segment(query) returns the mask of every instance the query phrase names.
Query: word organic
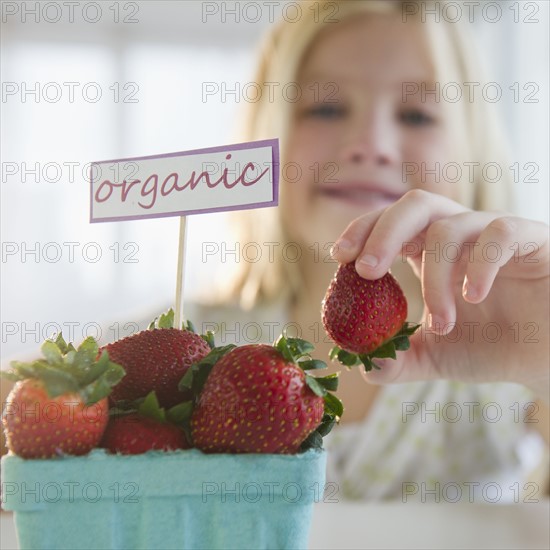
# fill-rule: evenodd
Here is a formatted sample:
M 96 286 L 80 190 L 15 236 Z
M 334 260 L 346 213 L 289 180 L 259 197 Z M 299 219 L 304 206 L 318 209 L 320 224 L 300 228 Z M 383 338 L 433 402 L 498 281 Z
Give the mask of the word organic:
M 239 209 L 273 206 L 277 204 L 278 170 L 278 140 L 266 140 L 229 146 L 129 159 L 94 163 L 91 172 L 91 222 L 118 221 L 132 219 L 174 216 Z M 112 169 L 113 162 L 122 169 L 116 171 L 116 177 L 102 177 L 103 168 Z M 131 167 L 131 173 L 124 173 L 127 167 Z

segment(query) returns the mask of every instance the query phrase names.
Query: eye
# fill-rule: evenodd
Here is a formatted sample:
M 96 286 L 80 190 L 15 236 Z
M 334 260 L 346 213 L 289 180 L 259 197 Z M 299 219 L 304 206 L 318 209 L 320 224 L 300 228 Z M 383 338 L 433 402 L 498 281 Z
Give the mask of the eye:
M 318 118 L 327 120 L 340 118 L 345 115 L 345 109 L 337 104 L 322 103 L 306 109 L 303 114 L 309 118 Z
M 406 125 L 411 126 L 427 126 L 435 123 L 435 119 L 433 117 L 418 109 L 411 109 L 399 113 L 399 120 Z

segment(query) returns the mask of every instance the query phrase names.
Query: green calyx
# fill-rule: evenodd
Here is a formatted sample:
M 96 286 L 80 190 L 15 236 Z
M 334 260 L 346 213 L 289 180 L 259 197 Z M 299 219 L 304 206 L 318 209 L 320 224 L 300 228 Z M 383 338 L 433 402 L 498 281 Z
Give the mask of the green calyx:
M 344 411 L 342 402 L 331 392 L 337 390 L 339 381 L 339 373 L 335 373 L 322 377 L 314 377 L 306 371 L 328 368 L 326 363 L 320 360 L 312 359 L 310 353 L 314 351 L 314 346 L 305 340 L 281 335 L 273 346 L 280 352 L 287 361 L 295 363 L 304 370 L 306 383 L 316 395 L 323 398 L 324 404 L 324 413 L 320 425 L 304 440 L 299 451 L 305 451 L 312 448 L 323 449 L 323 439 L 339 421 Z
M 166 313 L 162 313 L 160 316 L 155 318 L 148 326 L 148 330 L 160 329 L 169 328 L 174 328 L 174 312 L 171 307 Z M 183 325 L 182 328 L 185 329 L 185 325 Z
M 175 313 L 171 307 L 167 312 L 162 314 L 154 319 L 148 326 L 148 330 L 172 328 L 179 328 L 174 326 Z M 207 342 L 211 349 L 214 349 L 215 345 L 214 340 L 214 335 L 212 331 L 207 331 L 206 334 L 199 335 Z M 182 322 L 181 330 L 185 330 L 191 332 L 196 333 L 193 323 L 189 320 Z
M 197 362 L 191 365 L 178 384 L 179 391 L 191 391 L 194 401 L 196 402 L 214 365 L 226 354 L 237 346 L 231 344 L 230 345 L 219 347 L 213 347 L 210 353 Z
M 78 393 L 86 405 L 90 405 L 109 395 L 112 389 L 122 378 L 125 374 L 123 367 L 109 360 L 108 352 L 104 350 L 98 358 L 99 347 L 94 338 L 88 337 L 76 349 L 71 343 L 67 344 L 60 333 L 55 340 L 46 340 L 42 345 L 41 350 L 44 357 L 28 363 L 16 361 L 12 362 L 10 370 L 2 372 L 1 375 L 10 380 L 17 381 L 28 379 L 37 379 L 42 381 L 49 396 L 54 398 L 67 393 Z
M 147 396 L 131 401 L 118 401 L 115 407 L 110 408 L 110 417 L 118 417 L 130 414 L 137 414 L 142 417 L 151 419 L 161 423 L 169 423 L 181 425 L 190 414 L 191 405 L 190 402 L 183 402 L 176 405 L 167 410 L 160 405 L 157 397 L 155 391 L 151 391 Z
M 372 360 L 389 358 L 396 359 L 396 352 L 408 350 L 410 347 L 409 337 L 422 325 L 409 323 L 405 322 L 399 331 L 392 337 L 384 342 L 375 350 L 368 354 L 356 354 L 345 350 L 335 345 L 331 350 L 329 356 L 331 360 L 337 359 L 342 364 L 348 368 L 356 366 L 363 365 L 366 373 L 374 369 L 380 370 L 380 367 Z

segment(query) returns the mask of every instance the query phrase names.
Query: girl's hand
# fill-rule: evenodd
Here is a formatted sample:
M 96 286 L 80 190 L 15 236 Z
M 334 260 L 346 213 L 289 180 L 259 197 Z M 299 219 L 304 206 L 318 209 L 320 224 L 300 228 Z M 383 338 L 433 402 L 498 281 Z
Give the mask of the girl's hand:
M 411 350 L 398 354 L 397 360 L 385 360 L 381 370 L 365 374 L 368 381 L 378 383 L 402 382 L 443 378 L 472 382 L 508 381 L 524 384 L 548 401 L 549 387 L 549 237 L 547 224 L 500 213 L 472 211 L 445 197 L 419 190 L 412 190 L 387 209 L 366 214 L 351 223 L 335 245 L 333 255 L 340 262 L 355 262 L 358 273 L 368 279 L 380 278 L 389 270 L 392 263 L 401 254 L 406 256 L 421 281 L 424 307 L 421 329 L 411 338 Z

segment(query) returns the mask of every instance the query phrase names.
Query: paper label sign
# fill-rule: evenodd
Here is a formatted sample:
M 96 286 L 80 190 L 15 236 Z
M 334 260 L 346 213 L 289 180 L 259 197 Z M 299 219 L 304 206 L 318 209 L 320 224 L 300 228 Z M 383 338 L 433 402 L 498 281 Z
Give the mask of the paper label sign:
M 91 194 L 90 221 L 93 223 L 173 216 L 184 216 L 194 214 L 274 206 L 278 204 L 279 159 L 278 139 L 272 139 L 189 151 L 92 163 L 90 170 L 90 190 Z

